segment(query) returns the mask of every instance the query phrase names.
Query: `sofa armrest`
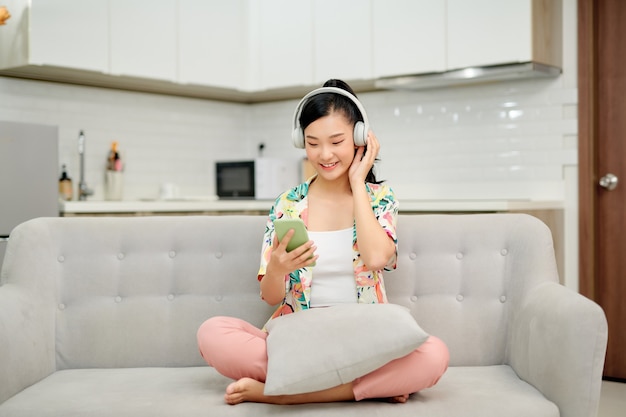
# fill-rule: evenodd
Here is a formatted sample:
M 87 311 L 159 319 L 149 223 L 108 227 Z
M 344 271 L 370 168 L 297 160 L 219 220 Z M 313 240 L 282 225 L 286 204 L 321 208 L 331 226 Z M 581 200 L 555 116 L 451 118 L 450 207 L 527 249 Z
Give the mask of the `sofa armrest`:
M 519 310 L 513 313 L 507 352 L 508 361 L 519 377 L 535 387 L 558 406 L 562 417 L 596 416 L 599 403 L 603 368 L 607 344 L 608 330 L 606 318 L 602 309 L 597 304 L 581 295 L 553 282 L 548 282 L 535 287 L 528 293 Z
M 8 283 L 0 286 L 0 382 L 0 404 L 4 401 L 29 386 L 51 374 L 55 369 L 55 358 L 53 328 L 54 318 L 46 314 L 41 302 L 41 298 L 27 288 L 13 284 Z

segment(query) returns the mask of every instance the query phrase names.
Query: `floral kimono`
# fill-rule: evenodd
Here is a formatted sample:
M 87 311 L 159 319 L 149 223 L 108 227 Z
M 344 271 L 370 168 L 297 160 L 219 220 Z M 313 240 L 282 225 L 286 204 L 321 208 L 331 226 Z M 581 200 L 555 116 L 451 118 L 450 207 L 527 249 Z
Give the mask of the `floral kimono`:
M 314 177 L 281 195 L 276 200 L 270 211 L 263 240 L 261 263 L 258 275 L 259 282 L 266 273 L 266 268 L 270 258 L 274 236 L 273 220 L 277 218 L 301 218 L 308 226 L 308 193 L 309 187 Z M 366 183 L 366 188 L 370 198 L 372 209 L 379 223 L 396 245 L 396 251 L 383 270 L 396 269 L 397 247 L 396 226 L 397 222 L 398 204 L 391 188 L 383 184 Z M 353 224 L 353 263 L 357 292 L 358 303 L 386 303 L 387 299 L 381 270 L 377 271 L 368 270 L 361 258 L 356 237 L 356 229 Z M 272 318 L 308 309 L 310 305 L 310 291 L 315 268 L 307 267 L 296 270 L 285 276 L 286 295 L 284 300 L 272 316 Z

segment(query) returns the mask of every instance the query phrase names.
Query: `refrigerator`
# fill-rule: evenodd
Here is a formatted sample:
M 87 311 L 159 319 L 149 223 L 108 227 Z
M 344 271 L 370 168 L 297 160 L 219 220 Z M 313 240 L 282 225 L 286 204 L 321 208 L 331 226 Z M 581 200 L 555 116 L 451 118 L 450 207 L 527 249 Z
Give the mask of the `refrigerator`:
M 38 217 L 55 217 L 59 215 L 58 179 L 58 126 L 2 121 L 0 121 L 0 267 L 3 262 L 6 248 L 13 228 L 24 221 Z

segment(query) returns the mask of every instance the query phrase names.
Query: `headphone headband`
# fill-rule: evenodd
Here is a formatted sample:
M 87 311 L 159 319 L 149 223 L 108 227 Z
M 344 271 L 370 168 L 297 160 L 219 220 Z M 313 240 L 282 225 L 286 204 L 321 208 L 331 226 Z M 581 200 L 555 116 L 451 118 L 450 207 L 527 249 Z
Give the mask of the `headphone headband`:
M 356 121 L 354 129 L 354 143 L 358 146 L 365 146 L 367 141 L 367 135 L 369 131 L 369 122 L 364 108 L 358 99 L 351 93 L 343 89 L 336 87 L 321 87 L 310 92 L 305 95 L 298 104 L 294 113 L 292 137 L 295 147 L 300 148 L 305 148 L 304 137 L 304 133 L 299 121 L 303 107 L 308 101 L 313 96 L 325 93 L 339 94 L 348 98 L 354 103 L 360 112 L 363 118 L 363 121 Z

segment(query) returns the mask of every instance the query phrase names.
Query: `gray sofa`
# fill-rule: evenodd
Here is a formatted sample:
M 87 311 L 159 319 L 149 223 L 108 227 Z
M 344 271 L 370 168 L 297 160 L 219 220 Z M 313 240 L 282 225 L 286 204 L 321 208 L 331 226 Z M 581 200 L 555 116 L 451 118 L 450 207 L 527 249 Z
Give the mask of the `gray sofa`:
M 531 216 L 514 214 L 469 215 L 401 215 L 399 219 L 399 269 L 385 275 L 389 301 L 408 307 L 422 328 L 446 341 L 451 353 L 451 366 L 436 386 L 413 395 L 407 404 L 391 404 L 378 401 L 292 406 L 256 404 L 225 405 L 222 395 L 229 381 L 203 362 L 196 346 L 196 330 L 204 320 L 214 315 L 238 316 L 261 327 L 273 309 L 260 300 L 256 278 L 265 216 L 226 216 L 95 218 L 39 218 L 18 226 L 11 235 L 1 275 L 0 298 L 0 417 L 34 416 L 243 416 L 286 415 L 311 416 L 493 416 L 574 417 L 593 416 L 597 413 L 608 326 L 598 305 L 558 284 L 551 234 L 545 225 Z

